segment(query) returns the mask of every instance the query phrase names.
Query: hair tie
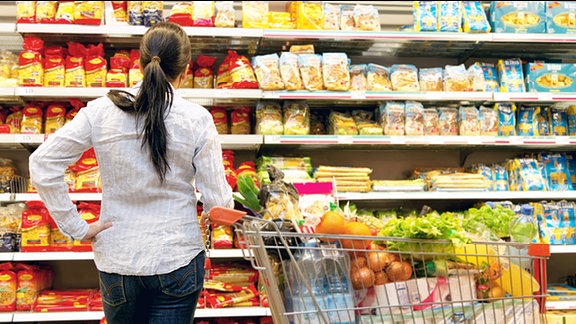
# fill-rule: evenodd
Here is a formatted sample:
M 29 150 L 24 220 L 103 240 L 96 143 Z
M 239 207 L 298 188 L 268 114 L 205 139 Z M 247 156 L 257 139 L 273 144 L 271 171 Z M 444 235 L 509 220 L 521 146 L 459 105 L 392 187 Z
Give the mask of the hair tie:
M 152 56 L 151 61 L 157 61 L 159 64 L 161 61 L 161 60 L 159 56 Z

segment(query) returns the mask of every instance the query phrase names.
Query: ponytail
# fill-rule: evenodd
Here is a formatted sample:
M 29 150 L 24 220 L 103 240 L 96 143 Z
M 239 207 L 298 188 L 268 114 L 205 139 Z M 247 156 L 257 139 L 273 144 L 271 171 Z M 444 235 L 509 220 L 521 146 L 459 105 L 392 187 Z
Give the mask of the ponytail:
M 147 31 L 142 40 L 140 48 L 140 63 L 143 67 L 143 79 L 139 90 L 136 96 L 125 91 L 111 90 L 107 95 L 115 105 L 123 111 L 135 113 L 139 135 L 142 139 L 141 148 L 149 148 L 151 161 L 161 181 L 164 182 L 166 173 L 171 169 L 167 158 L 167 132 L 165 121 L 168 112 L 173 102 L 174 92 L 170 82 L 175 81 L 185 70 L 190 58 L 190 45 L 188 37 L 178 25 L 168 22 L 164 22 L 153 26 Z

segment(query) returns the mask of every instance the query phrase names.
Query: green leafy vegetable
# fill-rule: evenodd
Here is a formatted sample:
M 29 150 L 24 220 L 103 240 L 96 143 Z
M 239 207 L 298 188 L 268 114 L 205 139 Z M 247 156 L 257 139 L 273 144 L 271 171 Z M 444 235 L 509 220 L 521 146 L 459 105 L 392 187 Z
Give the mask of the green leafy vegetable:
M 247 175 L 242 175 L 237 179 L 237 184 L 238 190 L 241 196 L 234 194 L 233 199 L 247 208 L 255 212 L 261 212 L 261 206 L 258 197 L 259 188 L 255 184 L 251 176 Z

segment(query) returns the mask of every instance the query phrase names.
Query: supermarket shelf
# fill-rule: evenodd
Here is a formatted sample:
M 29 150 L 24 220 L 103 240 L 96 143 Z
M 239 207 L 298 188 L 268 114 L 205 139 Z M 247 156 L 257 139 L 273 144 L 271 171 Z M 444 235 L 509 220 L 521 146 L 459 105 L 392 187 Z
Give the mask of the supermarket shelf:
M 15 33 L 16 29 L 16 24 L 14 23 L 0 23 L 0 33 L 11 33 L 9 34 Z
M 0 313 L 0 322 L 6 323 L 7 322 L 12 322 L 13 320 L 13 313 Z
M 45 261 L 68 260 L 93 260 L 94 256 L 93 252 L 14 252 L 13 255 L 13 261 Z
M 549 310 L 563 310 L 576 309 L 576 301 L 546 301 L 546 308 Z
M 196 309 L 195 316 L 197 318 L 201 318 L 226 317 L 252 317 L 267 316 L 271 316 L 271 312 L 269 308 L 265 307 L 230 307 L 223 309 L 212 309 L 208 308 L 200 309 Z
M 502 101 L 525 102 L 557 102 L 576 101 L 576 93 L 564 92 L 538 92 L 516 93 L 504 93 L 498 92 L 493 94 L 493 101 Z
M 533 200 L 550 199 L 559 200 L 563 199 L 576 200 L 576 191 L 562 191 L 564 192 L 552 191 L 547 192 L 539 191 L 452 191 L 450 192 L 381 192 L 359 193 L 351 193 L 345 192 L 336 194 L 339 200 L 350 200 L 354 201 L 365 200 Z
M 223 149 L 249 150 L 256 150 L 263 144 L 264 140 L 262 135 L 257 135 L 251 134 L 253 135 L 218 135 Z
M 87 88 L 89 87 L 81 88 L 53 87 L 18 87 L 14 89 L 14 95 L 23 97 L 39 99 L 46 98 L 60 98 L 64 99 L 73 98 L 95 98 L 106 95 L 111 88 Z
M 0 262 L 2 262 L 13 261 L 14 255 L 14 253 L 12 252 L 0 252 Z
M 17 194 L 0 194 L 0 202 L 23 201 L 31 201 L 40 200 L 39 194 L 35 193 L 21 193 Z M 102 201 L 102 193 L 69 193 L 71 200 L 78 201 Z
M 556 254 L 571 253 L 576 253 L 576 245 L 550 245 L 550 253 Z
M 231 258 L 238 259 L 243 258 L 243 253 L 249 254 L 248 253 L 250 252 L 247 250 L 243 252 L 242 249 L 210 249 L 209 252 L 210 258 L 214 258 L 216 259 L 220 258 L 229 259 L 227 258 L 233 259 Z
M 65 321 L 100 321 L 104 316 L 104 312 L 100 311 L 95 312 L 93 311 L 78 311 L 76 312 L 16 312 L 12 314 L 13 316 L 12 322 L 42 322 Z

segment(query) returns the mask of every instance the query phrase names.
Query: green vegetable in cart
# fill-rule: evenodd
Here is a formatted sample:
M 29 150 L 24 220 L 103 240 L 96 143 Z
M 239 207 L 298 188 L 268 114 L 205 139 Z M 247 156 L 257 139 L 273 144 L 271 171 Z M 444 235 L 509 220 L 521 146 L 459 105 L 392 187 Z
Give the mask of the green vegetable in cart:
M 238 190 L 241 196 L 234 194 L 233 196 L 234 200 L 241 204 L 245 207 L 257 213 L 261 211 L 262 207 L 260 203 L 258 198 L 259 190 L 255 183 L 250 175 L 241 175 L 238 179 L 237 184 Z

